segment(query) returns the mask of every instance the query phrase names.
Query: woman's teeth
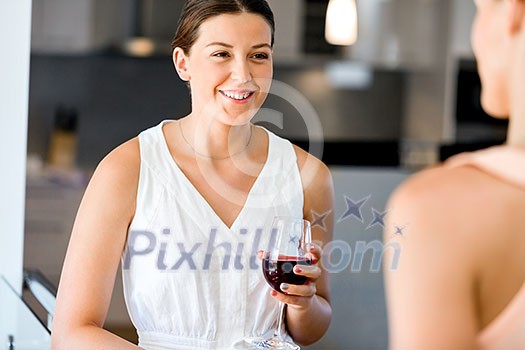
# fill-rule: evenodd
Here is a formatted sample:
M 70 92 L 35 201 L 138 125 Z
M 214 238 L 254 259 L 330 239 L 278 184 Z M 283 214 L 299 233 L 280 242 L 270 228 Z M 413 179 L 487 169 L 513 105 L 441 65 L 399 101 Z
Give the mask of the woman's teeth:
M 228 97 L 237 100 L 243 100 L 249 97 L 252 93 L 250 92 L 246 92 L 240 93 L 236 92 L 222 91 L 223 94 Z

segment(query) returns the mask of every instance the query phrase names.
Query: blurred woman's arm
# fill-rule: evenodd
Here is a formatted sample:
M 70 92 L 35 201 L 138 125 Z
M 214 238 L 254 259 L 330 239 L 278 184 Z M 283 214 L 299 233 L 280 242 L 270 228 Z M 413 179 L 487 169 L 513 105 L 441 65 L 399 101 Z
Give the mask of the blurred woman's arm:
M 388 211 L 384 234 L 384 244 L 397 243 L 400 248 L 398 266 L 393 260 L 393 249 L 386 249 L 384 264 L 385 285 L 391 350 L 406 349 L 474 349 L 478 330 L 475 277 L 477 273 L 476 252 L 480 250 L 476 246 L 481 236 L 477 230 L 481 205 L 484 200 L 465 184 L 472 184 L 472 189 L 476 187 L 470 169 L 452 170 L 438 168 L 421 172 L 408 180 L 394 192 L 387 205 Z

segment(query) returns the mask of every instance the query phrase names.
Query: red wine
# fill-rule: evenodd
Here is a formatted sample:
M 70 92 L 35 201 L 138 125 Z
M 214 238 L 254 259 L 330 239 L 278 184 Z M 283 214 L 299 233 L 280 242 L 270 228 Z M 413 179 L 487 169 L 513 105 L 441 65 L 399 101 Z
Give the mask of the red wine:
M 301 265 L 311 265 L 311 260 L 305 257 L 285 256 L 280 256 L 277 261 L 271 261 L 268 256 L 263 259 L 262 265 L 264 277 L 274 290 L 281 292 L 280 285 L 282 283 L 301 285 L 307 284 L 309 278 L 304 276 L 295 274 L 293 271 L 294 266 L 298 264 Z

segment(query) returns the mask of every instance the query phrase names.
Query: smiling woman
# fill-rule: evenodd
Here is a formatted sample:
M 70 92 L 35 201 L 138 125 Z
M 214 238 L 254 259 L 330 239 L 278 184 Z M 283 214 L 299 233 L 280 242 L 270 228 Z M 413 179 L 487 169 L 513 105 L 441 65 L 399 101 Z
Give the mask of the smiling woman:
M 138 347 L 102 329 L 120 259 L 127 308 L 139 336 L 139 347 L 146 349 L 228 349 L 241 338 L 262 336 L 273 330 L 280 301 L 286 304 L 286 334 L 300 344 L 310 344 L 320 339 L 327 330 L 331 317 L 328 274 L 316 263 L 293 272 L 311 281 L 305 285 L 287 285 L 282 292 L 270 291 L 262 275 L 257 252 L 268 247 L 271 235 L 267 228 L 275 214 L 313 220 L 313 213 L 327 213 L 324 226 L 312 228 L 312 240 L 326 244 L 331 240 L 333 224 L 333 187 L 330 171 L 320 160 L 264 128 L 252 125 L 251 121 L 268 96 L 273 74 L 272 58 L 274 27 L 273 15 L 265 0 L 187 0 L 173 42 L 173 62 L 179 77 L 187 83 L 191 93 L 191 114 L 176 120 L 164 120 L 113 150 L 98 166 L 85 193 L 76 218 L 60 280 L 52 337 L 53 349 L 83 349 L 104 348 L 133 349 Z M 314 244 L 309 252 L 315 262 L 320 260 L 321 249 Z

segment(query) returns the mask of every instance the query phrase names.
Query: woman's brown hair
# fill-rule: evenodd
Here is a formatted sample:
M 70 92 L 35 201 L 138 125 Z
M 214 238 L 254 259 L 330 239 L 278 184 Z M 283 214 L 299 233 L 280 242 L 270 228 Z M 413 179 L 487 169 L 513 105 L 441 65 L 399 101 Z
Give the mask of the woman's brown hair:
M 206 20 L 211 17 L 223 14 L 250 13 L 257 14 L 263 17 L 268 23 L 271 29 L 271 45 L 273 46 L 274 41 L 275 25 L 273 13 L 266 0 L 186 0 L 180 16 L 176 33 L 172 41 L 171 48 L 181 47 L 185 54 L 189 54 L 190 49 L 198 37 L 200 25 Z

